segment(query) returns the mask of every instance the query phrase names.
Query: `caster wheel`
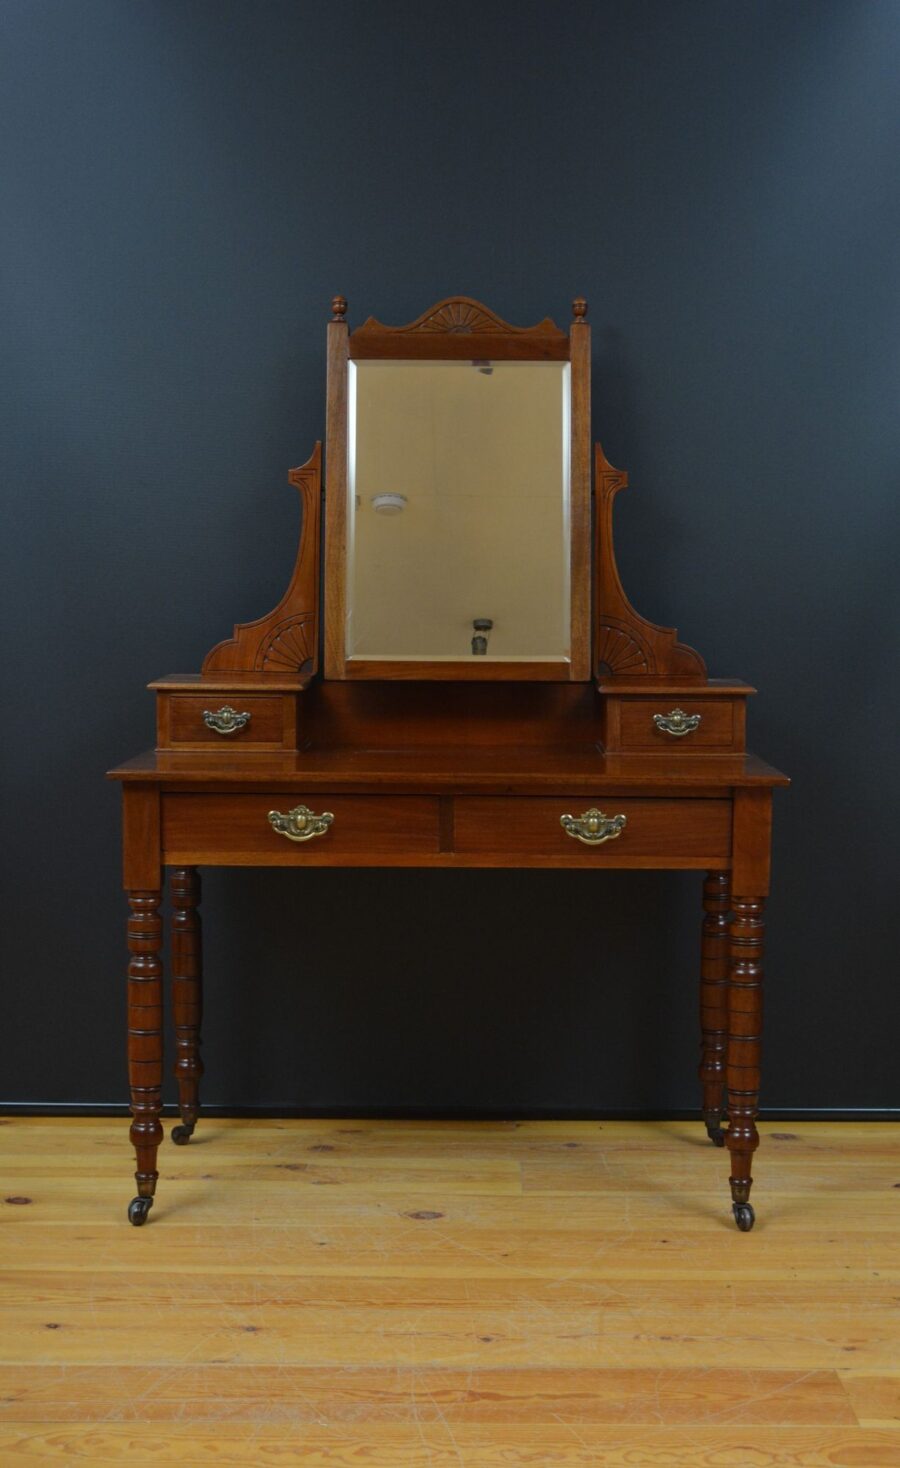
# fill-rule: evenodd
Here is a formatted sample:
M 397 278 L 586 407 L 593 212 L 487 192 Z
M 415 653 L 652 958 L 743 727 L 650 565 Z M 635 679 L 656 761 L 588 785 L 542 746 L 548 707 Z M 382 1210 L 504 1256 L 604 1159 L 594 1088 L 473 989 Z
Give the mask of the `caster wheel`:
M 703 1110 L 702 1117 L 709 1140 L 717 1147 L 722 1147 L 725 1143 L 725 1134 L 722 1127 L 722 1114 L 717 1110 Z
M 134 1226 L 142 1226 L 146 1220 L 154 1199 L 139 1196 L 133 1199 L 128 1208 L 128 1220 Z
M 172 1141 L 177 1145 L 186 1145 L 188 1142 L 194 1130 L 194 1123 L 182 1123 L 173 1127 L 171 1134 Z
M 743 1232 L 749 1232 L 753 1227 L 755 1220 L 755 1215 L 753 1207 L 748 1203 L 733 1204 L 733 1210 L 735 1221 L 739 1230 Z

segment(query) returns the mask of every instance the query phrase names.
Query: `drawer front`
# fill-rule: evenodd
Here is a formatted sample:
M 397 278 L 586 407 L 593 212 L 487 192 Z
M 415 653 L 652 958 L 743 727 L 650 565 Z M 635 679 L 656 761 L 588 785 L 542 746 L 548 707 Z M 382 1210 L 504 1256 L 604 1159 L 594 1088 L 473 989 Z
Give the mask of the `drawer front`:
M 454 849 L 459 857 L 484 857 L 485 863 L 560 866 L 664 867 L 711 867 L 728 865 L 731 843 L 731 801 L 715 799 L 639 799 L 583 793 L 561 798 L 523 798 L 465 797 L 455 801 Z M 616 833 L 596 844 L 578 839 L 563 826 L 562 816 L 570 816 L 578 820 L 597 808 L 608 818 L 625 817 Z M 603 822 L 587 820 L 584 831 L 590 837 L 592 824 L 603 834 Z
M 296 748 L 296 694 L 258 695 L 216 691 L 203 695 L 159 693 L 158 710 L 158 747 L 162 749 L 197 748 L 226 750 L 239 746 L 264 750 Z M 204 718 L 209 713 L 213 727 Z
M 615 747 L 624 750 L 690 753 L 693 749 L 705 752 L 727 752 L 743 749 L 744 700 L 672 698 L 619 698 L 608 728 L 614 739 L 618 725 L 618 741 Z
M 439 847 L 438 799 L 424 796 L 350 796 L 318 792 L 276 792 L 222 794 L 172 793 L 162 797 L 162 831 L 163 859 L 167 864 L 340 866 L 377 864 L 414 865 L 422 858 L 437 854 Z M 294 841 L 274 828 L 268 816 L 273 810 L 288 818 L 294 810 L 293 831 L 300 836 L 306 835 L 315 816 L 333 816 L 322 833 Z M 309 818 L 302 815 L 302 807 L 311 812 Z

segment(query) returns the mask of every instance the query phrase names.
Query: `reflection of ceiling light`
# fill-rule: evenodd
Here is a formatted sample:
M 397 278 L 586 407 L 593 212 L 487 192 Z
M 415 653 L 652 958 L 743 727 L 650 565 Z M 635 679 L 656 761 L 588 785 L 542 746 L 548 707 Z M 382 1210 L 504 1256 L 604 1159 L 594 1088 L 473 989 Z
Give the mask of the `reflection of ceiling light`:
M 372 505 L 376 512 L 387 515 L 395 515 L 400 513 L 405 507 L 407 503 L 407 496 L 397 493 L 384 493 L 373 496 Z

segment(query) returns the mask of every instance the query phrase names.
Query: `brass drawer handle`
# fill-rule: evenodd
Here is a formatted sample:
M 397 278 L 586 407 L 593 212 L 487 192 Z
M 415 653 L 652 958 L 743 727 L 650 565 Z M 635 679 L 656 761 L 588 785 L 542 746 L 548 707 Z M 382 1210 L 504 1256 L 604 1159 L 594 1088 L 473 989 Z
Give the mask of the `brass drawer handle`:
M 248 712 L 238 713 L 234 708 L 227 704 L 216 711 L 203 710 L 203 720 L 207 728 L 219 734 L 226 735 L 234 733 L 245 727 L 250 721 L 252 715 Z
M 290 810 L 286 815 L 274 810 L 268 813 L 268 820 L 275 832 L 294 842 L 303 842 L 324 834 L 334 821 L 334 813 L 326 812 L 316 816 L 306 805 L 298 805 Z
M 657 729 L 672 736 L 678 738 L 684 737 L 697 729 L 701 722 L 701 714 L 687 714 L 677 706 L 667 714 L 653 714 L 653 721 Z
M 569 814 L 561 815 L 560 822 L 568 835 L 586 844 L 595 845 L 617 838 L 625 827 L 628 820 L 624 814 L 609 817 L 597 808 L 591 808 L 577 818 Z

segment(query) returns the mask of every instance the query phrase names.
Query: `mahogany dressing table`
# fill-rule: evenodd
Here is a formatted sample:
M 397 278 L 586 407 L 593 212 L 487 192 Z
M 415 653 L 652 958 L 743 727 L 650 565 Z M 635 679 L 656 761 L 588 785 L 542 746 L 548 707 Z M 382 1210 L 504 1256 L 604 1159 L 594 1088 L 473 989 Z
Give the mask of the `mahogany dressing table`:
M 271 614 L 239 627 L 207 655 L 200 674 L 167 676 L 156 682 L 157 746 L 109 773 L 123 784 L 124 885 L 128 896 L 128 1057 L 137 1193 L 127 1212 L 132 1225 L 145 1223 L 156 1189 L 163 1065 L 162 887 L 168 868 L 172 909 L 171 972 L 180 1121 L 171 1140 L 187 1144 L 199 1114 L 201 992 L 200 881 L 201 866 L 368 866 L 694 869 L 704 874 L 700 986 L 702 1115 L 712 1143 L 729 1148 L 733 1216 L 742 1232 L 754 1225 L 750 1195 L 759 1084 L 764 903 L 769 889 L 772 790 L 788 780 L 745 750 L 746 683 L 708 678 L 702 657 L 632 609 L 617 577 L 612 538 L 612 501 L 628 480 L 595 447 L 591 530 L 590 334 L 582 298 L 567 333 L 548 321 L 516 329 L 470 298 L 450 297 L 402 328 L 369 321 L 350 333 L 344 299 L 336 296 L 328 329 L 327 490 L 325 501 L 324 638 L 320 638 L 321 445 L 288 479 L 300 493 L 303 529 L 289 590 Z

